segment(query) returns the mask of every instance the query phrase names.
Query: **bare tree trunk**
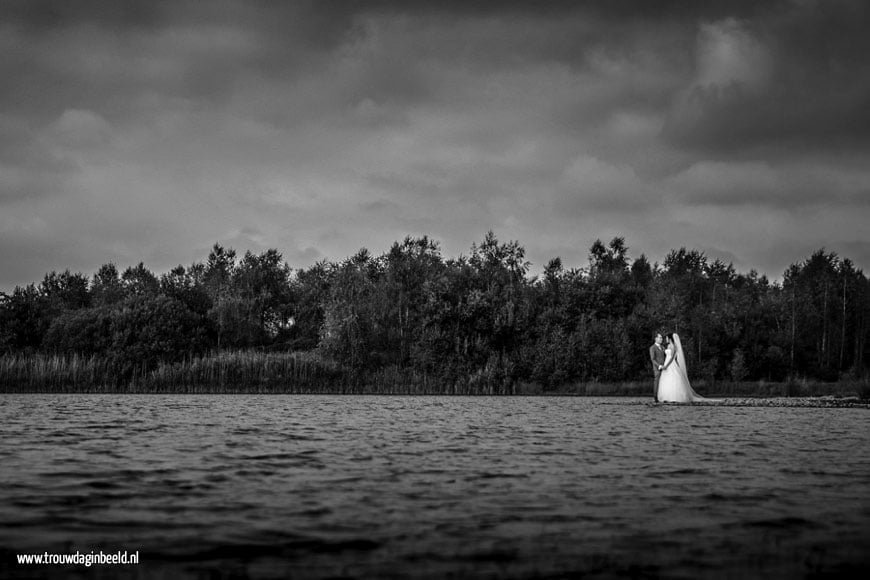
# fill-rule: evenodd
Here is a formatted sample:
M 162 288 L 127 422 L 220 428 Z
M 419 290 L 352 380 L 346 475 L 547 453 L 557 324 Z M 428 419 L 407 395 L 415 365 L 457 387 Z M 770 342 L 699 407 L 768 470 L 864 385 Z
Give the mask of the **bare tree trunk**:
M 823 319 L 823 329 L 821 346 L 820 367 L 824 361 L 824 365 L 827 369 L 828 354 L 827 350 L 828 342 L 828 320 L 827 315 L 828 285 L 826 279 L 824 290 Z
M 702 341 L 703 323 L 699 325 L 698 332 L 698 360 L 697 365 L 700 367 L 702 363 Z M 703 298 L 701 295 L 699 298 L 699 307 L 703 307 Z
M 856 333 L 856 350 L 855 363 L 856 369 L 860 372 L 861 376 L 865 375 L 863 350 L 864 348 L 864 342 L 862 336 L 859 335 L 864 333 L 861 329 L 860 331 Z M 860 327 L 863 328 L 863 321 Z
M 863 376 L 864 373 L 864 351 L 866 340 L 865 341 L 866 313 L 866 307 L 862 307 L 858 322 L 856 325 L 856 359 L 855 363 L 857 370 L 858 368 Z
M 795 351 L 795 327 L 796 323 L 795 318 L 795 290 L 793 285 L 792 288 L 792 314 L 791 342 L 790 355 L 790 374 L 792 377 L 794 373 Z
M 840 351 L 839 364 L 839 368 L 842 372 L 844 361 L 844 356 L 846 337 L 846 277 L 844 273 L 843 282 L 843 291 L 842 314 L 842 327 Z

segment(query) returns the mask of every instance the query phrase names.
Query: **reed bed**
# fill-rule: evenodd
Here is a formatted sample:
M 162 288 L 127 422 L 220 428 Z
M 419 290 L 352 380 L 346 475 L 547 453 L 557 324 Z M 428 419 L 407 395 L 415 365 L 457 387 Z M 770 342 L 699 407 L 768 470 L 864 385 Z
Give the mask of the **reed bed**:
M 113 392 L 117 386 L 113 378 L 114 368 L 109 359 L 94 356 L 88 357 L 77 355 L 52 355 L 35 354 L 31 355 L 5 355 L 0 358 L 0 392 Z
M 123 379 L 110 359 L 103 357 L 84 357 L 77 355 L 5 355 L 0 358 L 0 392 L 103 393 L 253 393 L 284 393 L 333 392 L 343 381 L 344 375 L 335 365 L 323 360 L 311 353 L 268 353 L 249 350 L 245 351 L 226 351 L 189 358 L 181 362 L 160 364 L 156 368 L 136 367 Z
M 336 365 L 322 359 L 311 352 L 272 353 L 249 350 L 225 351 L 201 357 L 194 357 L 178 363 L 161 365 L 133 385 L 134 390 L 142 392 L 227 393 L 308 393 L 328 390 L 343 382 L 343 374 Z
M 253 350 L 215 352 L 199 356 L 192 356 L 180 362 L 159 364 L 156 368 L 137 367 L 122 377 L 110 358 L 93 356 L 36 354 L 0 356 L 0 393 L 40 392 L 45 393 L 292 393 L 426 395 L 543 395 L 652 397 L 652 381 L 609 383 L 589 382 L 567 384 L 545 389 L 541 384 L 508 381 L 497 372 L 477 372 L 451 379 L 408 368 L 388 367 L 364 374 L 350 373 L 314 352 L 271 353 Z M 858 380 L 823 383 L 802 379 L 785 382 L 694 382 L 693 386 L 702 395 L 716 397 L 816 397 L 825 396 L 870 398 L 870 380 Z

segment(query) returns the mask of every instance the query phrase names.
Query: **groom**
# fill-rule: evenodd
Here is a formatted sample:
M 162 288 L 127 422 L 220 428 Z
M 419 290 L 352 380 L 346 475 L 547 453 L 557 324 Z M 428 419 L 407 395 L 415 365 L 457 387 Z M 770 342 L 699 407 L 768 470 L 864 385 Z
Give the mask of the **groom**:
M 650 359 L 652 363 L 654 377 L 653 388 L 654 401 L 658 402 L 657 392 L 662 368 L 666 358 L 664 349 L 662 345 L 663 339 L 661 332 L 655 332 L 654 343 L 649 350 Z

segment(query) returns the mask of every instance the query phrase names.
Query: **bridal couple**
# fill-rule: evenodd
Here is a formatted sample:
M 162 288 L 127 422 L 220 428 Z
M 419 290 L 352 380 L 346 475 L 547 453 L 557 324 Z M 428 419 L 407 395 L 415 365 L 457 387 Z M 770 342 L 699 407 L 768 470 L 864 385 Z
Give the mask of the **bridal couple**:
M 686 363 L 679 335 L 675 333 L 668 334 L 666 338 L 658 331 L 655 335 L 655 342 L 650 348 L 650 359 L 653 365 L 654 379 L 654 401 L 659 402 L 688 403 L 697 402 L 709 402 L 713 400 L 698 395 L 692 388 L 688 379 Z

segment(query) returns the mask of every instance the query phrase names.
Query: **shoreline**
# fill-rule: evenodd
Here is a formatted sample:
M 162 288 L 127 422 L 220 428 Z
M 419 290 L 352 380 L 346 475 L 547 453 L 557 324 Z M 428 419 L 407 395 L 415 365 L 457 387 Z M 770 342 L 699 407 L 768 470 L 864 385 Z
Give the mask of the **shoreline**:
M 69 396 L 90 395 L 125 396 L 249 396 L 253 395 L 278 396 L 325 396 L 402 397 L 437 398 L 442 397 L 481 398 L 555 398 L 604 399 L 606 404 L 643 406 L 653 408 L 696 407 L 815 408 L 849 408 L 870 409 L 870 400 L 862 399 L 855 395 L 841 396 L 834 395 L 789 397 L 775 396 L 710 397 L 710 401 L 687 403 L 653 402 L 649 396 L 619 394 L 607 395 L 587 395 L 571 393 L 517 394 L 497 394 L 406 393 L 346 392 L 312 391 L 308 392 L 275 392 L 231 390 L 202 392 L 176 391 L 147 392 L 143 391 L 70 391 L 59 392 L 47 391 L 18 391 L 12 392 L 0 389 L 0 397 L 11 395 L 65 395 Z
M 619 397 L 652 398 L 652 378 L 614 382 L 574 381 L 551 385 L 499 375 L 482 377 L 478 374 L 445 370 L 422 371 L 412 368 L 388 367 L 367 373 L 354 373 L 313 352 L 267 353 L 252 351 L 224 351 L 190 358 L 182 362 L 120 367 L 107 357 L 62 355 L 0 356 L 0 393 L 233 394 L 327 394 L 507 396 Z M 738 381 L 697 379 L 692 381 L 693 388 L 703 396 L 729 400 L 786 399 L 832 397 L 870 401 L 870 380 L 844 378 L 835 382 L 824 382 L 807 378 L 778 382 L 764 380 Z

